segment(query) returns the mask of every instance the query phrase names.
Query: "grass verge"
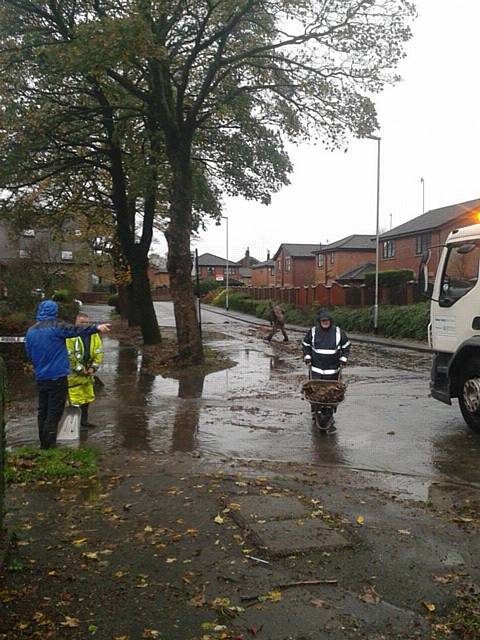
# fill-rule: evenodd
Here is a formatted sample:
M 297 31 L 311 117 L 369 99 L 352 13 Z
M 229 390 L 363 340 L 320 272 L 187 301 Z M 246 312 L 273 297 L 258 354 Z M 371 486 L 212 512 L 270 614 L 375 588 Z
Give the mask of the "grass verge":
M 432 640 L 444 640 L 454 638 L 461 640 L 477 640 L 480 636 L 480 595 L 474 595 L 462 599 L 447 615 L 445 619 L 437 623 L 432 626 Z
M 76 476 L 88 477 L 93 475 L 97 472 L 98 451 L 91 448 L 69 449 L 52 449 L 44 450 L 29 448 L 22 448 L 12 451 L 8 451 L 6 455 L 5 476 L 6 483 L 10 484 L 19 483 L 28 483 L 40 480 L 49 481 L 70 478 Z

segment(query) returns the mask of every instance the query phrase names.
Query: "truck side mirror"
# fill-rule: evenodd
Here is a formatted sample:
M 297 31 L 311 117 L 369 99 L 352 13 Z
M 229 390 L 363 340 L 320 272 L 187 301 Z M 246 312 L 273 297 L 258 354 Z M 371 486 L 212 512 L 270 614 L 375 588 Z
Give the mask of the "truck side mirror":
M 419 267 L 418 280 L 418 288 L 420 293 L 428 293 L 428 264 L 430 260 L 431 256 L 431 251 L 432 250 L 428 249 L 422 253 L 421 260 Z
M 470 243 L 466 243 L 457 247 L 456 248 L 457 253 L 461 255 L 465 255 L 469 253 L 476 248 L 477 244 L 472 242 Z

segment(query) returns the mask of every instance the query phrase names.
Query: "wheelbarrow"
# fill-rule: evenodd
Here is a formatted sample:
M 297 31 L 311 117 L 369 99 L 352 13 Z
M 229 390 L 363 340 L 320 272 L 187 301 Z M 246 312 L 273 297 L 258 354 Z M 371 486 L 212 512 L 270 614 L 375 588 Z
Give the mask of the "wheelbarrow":
M 332 416 L 336 411 L 338 406 L 345 398 L 346 385 L 341 379 L 341 371 L 338 380 L 310 379 L 302 385 L 302 397 L 311 404 L 312 419 L 320 430 L 325 431 L 329 425 Z

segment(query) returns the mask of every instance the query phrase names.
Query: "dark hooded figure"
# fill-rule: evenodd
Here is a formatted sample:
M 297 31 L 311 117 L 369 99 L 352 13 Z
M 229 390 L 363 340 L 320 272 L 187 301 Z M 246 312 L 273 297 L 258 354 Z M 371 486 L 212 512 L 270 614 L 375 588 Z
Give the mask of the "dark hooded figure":
M 321 309 L 318 314 L 316 325 L 307 332 L 302 343 L 304 361 L 310 369 L 310 375 L 312 379 L 338 380 L 341 368 L 346 365 L 350 349 L 350 342 L 344 332 L 333 323 L 331 313 L 326 309 Z M 312 412 L 319 410 L 326 418 L 325 425 L 333 431 L 333 409 L 329 407 L 312 407 Z
M 305 336 L 302 344 L 305 363 L 311 367 L 311 377 L 325 379 L 338 379 L 340 368 L 346 365 L 350 348 L 350 342 L 344 332 L 338 327 L 334 325 L 331 314 L 327 309 L 321 309 L 318 314 L 316 325 L 309 330 Z
M 93 324 L 76 326 L 57 320 L 58 304 L 52 300 L 45 300 L 38 305 L 36 318 L 38 322 L 27 330 L 25 342 L 27 356 L 33 363 L 38 392 L 38 427 L 41 448 L 45 449 L 56 446 L 57 431 L 58 425 L 62 415 L 67 395 L 67 377 L 70 372 L 70 366 L 65 339 L 79 336 L 85 337 L 97 332 L 104 333 L 109 331 L 109 324 Z
M 284 339 L 284 342 L 288 342 L 288 336 L 285 329 L 285 321 L 282 308 L 278 305 L 274 305 L 272 301 L 269 301 L 269 318 L 271 325 L 271 330 L 268 335 L 264 339 L 270 342 L 277 331 L 281 331 Z

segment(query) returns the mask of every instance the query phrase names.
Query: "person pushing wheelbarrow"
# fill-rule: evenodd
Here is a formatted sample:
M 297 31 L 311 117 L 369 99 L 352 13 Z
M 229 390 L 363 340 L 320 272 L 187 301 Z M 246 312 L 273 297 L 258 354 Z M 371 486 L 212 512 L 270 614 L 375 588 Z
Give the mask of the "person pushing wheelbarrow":
M 350 349 L 350 342 L 345 332 L 334 324 L 330 312 L 326 309 L 321 309 L 317 316 L 317 323 L 308 331 L 303 340 L 302 346 L 305 363 L 309 369 L 309 378 L 313 380 L 340 381 L 342 368 L 346 365 Z M 312 418 L 317 421 L 318 426 L 330 434 L 336 431 L 333 415 L 336 409 L 336 405 L 343 399 L 344 391 L 340 385 L 332 385 L 330 390 L 326 384 L 324 391 L 324 402 L 313 402 L 311 393 L 309 398 L 304 388 L 304 393 L 311 404 Z

